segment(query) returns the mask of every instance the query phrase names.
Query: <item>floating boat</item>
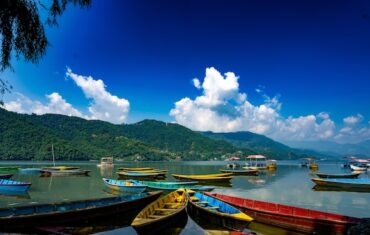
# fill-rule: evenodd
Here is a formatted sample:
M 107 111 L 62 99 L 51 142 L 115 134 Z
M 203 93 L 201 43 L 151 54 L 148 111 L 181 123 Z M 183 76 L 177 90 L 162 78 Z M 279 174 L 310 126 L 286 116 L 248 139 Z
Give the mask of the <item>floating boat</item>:
M 193 185 L 198 184 L 198 181 L 157 181 L 155 182 L 162 183 L 169 185 Z M 143 182 L 149 182 L 147 181 L 140 181 Z M 152 182 L 151 180 L 150 182 Z
M 32 183 L 28 182 L 22 182 L 10 180 L 4 179 L 0 179 L 0 190 L 3 191 L 12 191 L 25 192 L 28 190 Z
M 0 227 L 2 230 L 7 229 L 19 229 L 32 228 L 41 226 L 64 225 L 70 225 L 72 222 L 81 226 L 85 223 L 89 223 L 90 220 L 99 219 L 105 219 L 115 215 L 130 213 L 142 209 L 148 204 L 158 199 L 162 192 L 160 191 L 126 195 L 121 195 L 113 197 L 109 197 L 94 199 L 81 200 L 65 202 L 44 204 L 37 204 L 18 206 L 7 208 L 0 208 Z
M 349 227 L 354 225 L 362 220 L 358 218 L 350 217 L 342 215 L 313 210 L 297 207 L 274 203 L 243 198 L 219 194 L 213 193 L 205 193 L 208 195 L 228 203 L 238 208 L 247 214 L 251 216 L 258 222 L 280 227 L 290 230 L 295 231 L 313 234 L 344 234 Z
M 136 171 L 122 171 L 125 172 L 132 172 L 147 173 L 159 173 L 164 175 L 168 172 L 167 170 L 153 169 L 152 170 L 148 170 Z
M 88 176 L 90 172 L 89 170 L 75 169 L 71 169 L 73 170 L 41 170 L 41 176 Z
M 170 223 L 175 222 L 185 211 L 186 207 L 188 203 L 188 198 L 184 189 L 179 189 L 153 202 L 143 209 L 136 217 L 130 225 L 140 232 L 148 231 L 153 232 L 153 229 L 156 230 L 163 226 L 168 227 Z
M 250 155 L 245 159 L 250 162 L 247 162 L 245 167 L 243 167 L 243 169 L 252 170 L 267 170 L 267 166 L 266 157 L 262 155 Z
M 203 175 L 182 175 L 172 174 L 173 177 L 180 180 L 193 180 L 201 182 L 229 182 L 232 178 L 231 173 L 227 173 L 226 176 L 215 176 L 209 175 L 211 176 Z
M 167 182 L 163 182 L 145 181 L 136 181 L 148 187 L 149 188 L 161 190 L 176 190 L 180 188 L 188 189 L 198 191 L 210 191 L 214 189 L 216 187 L 212 186 L 203 186 L 199 185 L 183 184 L 175 184 L 175 182 L 168 182 L 171 184 L 167 184 Z M 187 183 L 189 182 L 184 182 Z
M 166 175 L 162 173 L 143 172 L 131 172 L 127 171 L 129 172 L 118 172 L 116 173 L 120 176 L 126 177 L 130 177 L 147 178 L 154 178 L 163 177 Z
M 0 179 L 10 179 L 13 175 L 14 174 L 0 174 Z
M 80 169 L 80 167 L 66 166 L 51 166 L 53 167 L 48 167 L 42 168 L 42 170 L 46 170 L 61 171 L 72 170 L 76 170 Z
M 328 179 L 312 178 L 314 179 L 310 179 L 316 184 L 322 186 L 334 187 L 351 188 L 370 188 L 370 179 L 365 178 L 355 179 Z
M 266 166 L 267 170 L 271 171 L 275 171 L 277 168 L 277 161 L 272 159 L 268 159 L 270 160 L 266 160 Z
M 300 159 L 301 163 L 300 164 L 301 167 L 307 167 L 311 170 L 313 171 L 317 171 L 319 167 L 318 164 L 315 163 L 316 159 L 313 157 L 307 157 L 309 158 L 304 158 Z
M 124 192 L 133 193 L 140 193 L 145 191 L 147 186 L 142 184 L 137 181 L 133 181 L 127 180 L 123 181 L 119 180 L 109 179 L 103 178 L 103 181 L 105 185 L 111 189 Z
M 152 170 L 154 169 L 149 167 L 137 168 L 126 168 L 122 167 L 117 169 L 119 170 L 117 171 L 143 171 L 148 170 Z
M 21 168 L 20 170 L 19 168 L 19 173 L 22 174 L 40 174 L 40 173 L 42 169 L 40 168 Z
M 99 164 L 97 164 L 97 167 L 101 167 L 112 168 L 114 167 L 113 161 L 113 157 L 104 157 L 102 158 L 101 159 L 101 160 Z
M 319 173 L 315 173 L 315 175 L 316 175 L 320 178 L 356 178 L 362 173 L 358 173 L 342 174 L 335 174 Z
M 8 167 L 0 167 L 0 173 L 8 173 L 6 174 L 14 173 L 18 173 L 19 169 L 19 167 L 14 167 L 8 166 L 10 167 L 6 166 Z
M 329 186 L 316 185 L 311 189 L 314 191 L 318 191 L 335 192 L 349 192 L 364 193 L 368 193 L 370 192 L 370 188 L 345 188 L 341 187 Z
M 189 192 L 189 202 L 187 210 L 193 217 L 204 219 L 209 223 L 215 224 L 232 230 L 241 231 L 248 226 L 248 223 L 254 219 L 245 214 L 236 208 L 226 203 L 214 198 L 199 192 Z
M 220 172 L 226 173 L 230 173 L 234 175 L 258 175 L 258 170 L 242 170 L 226 169 L 221 169 Z
M 365 167 L 353 165 L 351 163 L 350 167 L 352 171 L 362 172 L 367 170 L 367 167 L 363 166 Z

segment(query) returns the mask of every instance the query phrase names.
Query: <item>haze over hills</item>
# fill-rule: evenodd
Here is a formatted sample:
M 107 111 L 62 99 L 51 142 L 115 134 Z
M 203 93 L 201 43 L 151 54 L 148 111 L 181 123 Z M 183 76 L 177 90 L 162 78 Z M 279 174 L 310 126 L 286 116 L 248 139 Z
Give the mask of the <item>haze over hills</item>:
M 261 135 L 248 132 L 225 133 L 197 132 L 177 124 L 153 120 L 146 120 L 133 124 L 127 124 L 117 125 L 97 120 L 87 120 L 80 118 L 55 114 L 35 115 L 20 114 L 0 109 L 0 153 L 1 159 L 8 160 L 20 159 L 27 160 L 38 160 L 51 159 L 51 145 L 54 145 L 56 158 L 66 160 L 79 160 L 98 159 L 104 156 L 111 156 L 131 160 L 197 160 L 220 159 L 233 155 L 263 154 L 270 158 L 281 159 L 295 159 L 309 155 L 320 155 L 312 151 L 303 151 L 294 149 Z

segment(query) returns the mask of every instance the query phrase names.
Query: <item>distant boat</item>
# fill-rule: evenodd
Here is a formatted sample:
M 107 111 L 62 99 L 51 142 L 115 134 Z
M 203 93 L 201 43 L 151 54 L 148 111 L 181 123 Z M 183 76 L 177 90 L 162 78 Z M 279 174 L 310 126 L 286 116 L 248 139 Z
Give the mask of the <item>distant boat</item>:
M 181 214 L 185 214 L 185 210 L 188 202 L 188 198 L 184 189 L 179 189 L 153 202 L 144 208 L 136 217 L 131 224 L 132 228 L 133 227 L 140 233 L 144 232 L 149 234 L 157 230 L 162 227 L 167 227 L 178 219 L 181 218 Z
M 241 231 L 247 227 L 249 222 L 254 219 L 245 214 L 236 208 L 232 206 L 227 203 L 214 198 L 199 192 L 189 193 L 189 202 L 187 210 L 189 214 L 194 217 L 198 217 L 203 219 L 209 223 L 212 223 L 232 230 Z
M 342 174 L 335 174 L 319 173 L 315 173 L 315 175 L 316 175 L 320 178 L 356 178 L 362 173 L 358 173 Z
M 40 173 L 42 169 L 40 168 L 21 168 L 20 170 L 19 168 L 19 173 L 22 174 L 40 174 Z
M 21 229 L 34 228 L 38 226 L 48 226 L 77 224 L 81 226 L 93 219 L 95 220 L 100 218 L 104 220 L 108 218 L 122 214 L 134 212 L 143 208 L 148 204 L 156 200 L 161 195 L 161 191 L 127 195 L 122 195 L 110 197 L 62 202 L 26 205 L 20 206 L 16 206 L 9 208 L 2 208 L 0 215 L 0 229 Z
M 351 164 L 350 167 L 352 171 L 362 172 L 363 171 L 367 171 L 367 167 L 363 166 L 365 167 L 362 167 L 354 165 Z
M 97 167 L 114 167 L 113 161 L 113 157 L 105 157 L 101 158 L 100 164 L 97 164 Z
M 242 170 L 226 169 L 220 169 L 220 172 L 227 173 L 232 173 L 234 175 L 258 175 L 258 170 Z
M 0 174 L 0 179 L 10 179 L 13 175 L 14 174 Z
M 369 189 L 370 187 L 370 179 L 363 178 L 357 179 L 344 179 L 346 178 L 340 179 L 328 179 L 312 178 L 314 179 L 310 179 L 316 184 L 322 186 L 334 187 L 349 188 L 358 188 Z
M 243 169 L 252 170 L 267 170 L 267 168 L 266 157 L 262 155 L 250 155 L 245 159 L 249 162 L 246 162 L 246 166 L 243 167 Z
M 313 157 L 306 157 L 308 158 L 304 158 L 300 159 L 301 163 L 300 164 L 301 167 L 307 167 L 311 170 L 313 171 L 317 171 L 319 167 L 317 163 L 316 165 L 316 159 Z
M 286 205 L 238 197 L 214 193 L 206 193 L 207 195 L 231 204 L 254 218 L 258 222 L 284 228 L 290 230 L 312 234 L 316 233 L 321 234 L 344 234 L 348 228 L 362 221 L 362 219 L 336 214 Z
M 103 178 L 103 181 L 106 186 L 113 190 L 116 190 L 124 192 L 133 193 L 140 193 L 145 191 L 147 186 L 136 181 L 124 180 L 125 181 L 110 179 Z
M 0 179 L 0 190 L 3 191 L 12 191 L 25 192 L 28 190 L 32 183 L 28 182 L 22 182 L 10 180 L 2 179 Z
M 221 174 L 217 174 L 199 175 L 184 175 L 172 174 L 173 177 L 180 180 L 192 180 L 202 182 L 229 182 L 232 178 L 232 173 L 225 173 Z
M 210 191 L 214 189 L 216 187 L 212 186 L 205 186 L 188 184 L 190 182 L 185 182 L 186 184 L 181 184 L 181 182 L 178 184 L 174 184 L 177 182 L 165 182 L 145 181 L 137 181 L 140 183 L 147 186 L 149 188 L 161 190 L 176 190 L 181 188 L 199 191 Z
M 42 176 L 88 176 L 90 172 L 89 170 L 75 169 L 71 169 L 73 170 L 41 170 L 41 172 L 40 172 Z
M 128 168 L 122 167 L 117 169 L 119 170 L 117 171 L 143 171 L 148 170 L 152 170 L 154 169 L 149 167 L 135 168 Z
M 140 177 L 144 178 L 146 177 L 151 178 L 164 177 L 165 175 L 164 173 L 160 173 L 144 172 L 118 172 L 116 173 L 120 176 L 127 177 Z

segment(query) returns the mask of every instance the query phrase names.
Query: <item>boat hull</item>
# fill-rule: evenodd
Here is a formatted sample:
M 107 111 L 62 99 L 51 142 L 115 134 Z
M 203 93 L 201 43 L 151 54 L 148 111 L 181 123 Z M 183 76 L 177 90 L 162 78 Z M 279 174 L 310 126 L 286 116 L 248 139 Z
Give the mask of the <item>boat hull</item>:
M 88 176 L 90 172 L 89 170 L 85 170 L 78 169 L 74 170 L 41 170 L 40 172 L 42 176 Z
M 258 175 L 258 170 L 237 170 L 225 169 L 221 169 L 220 172 L 227 173 L 232 173 L 234 175 L 254 175 L 254 176 Z
M 142 198 L 140 194 L 122 196 L 125 197 L 135 198 L 133 200 L 123 201 L 118 201 L 112 204 L 104 206 L 93 206 L 92 202 L 98 203 L 109 198 L 86 200 L 52 204 L 36 205 L 19 207 L 19 215 L 15 216 L 4 216 L 6 211 L 0 209 L 0 228 L 4 230 L 16 230 L 16 231 L 28 228 L 32 228 L 40 226 L 46 226 L 67 225 L 76 224 L 81 227 L 84 224 L 88 224 L 92 221 L 97 219 L 120 214 L 125 214 L 132 211 L 137 211 L 143 208 L 148 204 L 158 199 L 162 192 L 160 191 L 145 194 Z M 91 207 L 78 209 L 70 211 L 62 209 L 73 204 L 77 206 L 79 202 L 85 205 L 91 202 Z M 40 214 L 25 214 L 31 210 L 37 210 Z M 61 210 L 56 212 L 54 211 L 47 211 L 54 207 L 61 208 Z M 41 213 L 41 211 L 45 211 L 45 213 Z
M 14 181 L 12 180 L 1 179 L 0 182 L 0 190 L 3 191 L 9 191 L 20 192 L 24 192 L 28 191 L 28 190 L 31 185 L 31 183 L 25 182 Z
M 13 175 L 14 174 L 0 174 L 0 179 L 10 179 Z
M 222 183 L 225 182 L 229 182 L 232 178 L 231 173 L 225 173 L 225 176 L 212 176 L 192 175 L 180 175 L 172 174 L 173 177 L 179 180 L 186 180 L 184 181 L 192 180 L 202 182 L 218 182 Z M 220 175 L 222 175 L 221 173 Z
M 216 187 L 212 186 L 205 186 L 186 184 L 163 184 L 167 182 L 162 182 L 144 181 L 138 181 L 138 182 L 147 186 L 148 188 L 160 190 L 176 190 L 180 188 L 188 189 L 198 191 L 210 191 L 214 189 Z
M 258 222 L 283 228 L 294 231 L 307 233 L 326 234 L 345 234 L 349 227 L 350 227 L 361 221 L 361 219 L 335 214 L 312 210 L 284 205 L 236 197 L 218 194 L 212 194 L 206 193 L 207 195 L 212 196 L 222 201 L 224 201 L 234 206 L 252 217 Z
M 340 188 L 351 188 L 353 189 L 357 188 L 362 189 L 370 189 L 370 181 L 367 182 L 367 183 L 360 181 L 357 182 L 357 184 L 354 178 L 351 183 L 351 181 L 345 181 L 345 179 L 329 180 L 322 179 L 318 178 L 313 178 L 312 181 L 316 184 L 320 186 L 335 187 Z M 347 179 L 350 180 L 352 179 Z
M 128 182 L 134 185 L 125 185 L 125 181 L 120 181 L 109 179 L 103 178 L 103 181 L 106 186 L 113 190 L 118 191 L 130 193 L 140 193 L 145 191 L 146 190 L 146 186 L 139 183 Z
M 40 174 L 40 173 L 42 169 L 40 168 L 24 168 L 22 169 L 23 168 L 19 169 L 19 173 L 22 174 Z
M 320 178 L 357 178 L 361 173 L 344 174 L 330 174 L 318 173 L 314 173 Z

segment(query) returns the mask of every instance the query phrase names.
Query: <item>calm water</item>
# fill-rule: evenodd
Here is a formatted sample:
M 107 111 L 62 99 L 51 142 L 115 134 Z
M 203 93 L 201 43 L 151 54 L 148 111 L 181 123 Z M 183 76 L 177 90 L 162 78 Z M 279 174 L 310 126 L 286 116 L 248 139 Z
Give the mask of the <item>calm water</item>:
M 356 192 L 318 191 L 313 190 L 314 184 L 310 179 L 312 176 L 310 171 L 306 168 L 300 168 L 297 162 L 279 162 L 277 171 L 255 176 L 236 176 L 232 179 L 231 184 L 218 187 L 214 192 L 291 205 L 360 217 L 370 217 L 370 193 Z M 72 177 L 40 177 L 36 175 L 26 175 L 16 174 L 12 179 L 23 181 L 31 181 L 32 185 L 27 195 L 19 197 L 0 195 L 0 207 L 41 202 L 52 202 L 101 197 L 110 195 L 100 178 L 104 177 L 116 178 L 115 172 L 117 168 L 122 166 L 133 167 L 142 167 L 147 166 L 169 170 L 167 180 L 174 180 L 170 173 L 187 174 L 197 174 L 218 173 L 219 169 L 224 167 L 225 162 L 153 162 L 137 163 L 129 162 L 115 163 L 115 167 L 112 171 L 100 169 L 96 167 L 97 162 L 59 162 L 59 165 L 77 165 L 86 170 L 92 170 L 89 177 L 76 176 Z M 204 234 L 205 230 L 197 224 L 189 217 L 187 222 L 181 234 Z M 340 173 L 349 172 L 349 170 L 342 169 L 338 163 L 320 163 L 320 172 Z M 37 167 L 48 166 L 48 162 L 39 163 L 21 162 L 2 162 L 1 166 L 10 165 L 25 167 Z M 287 234 L 288 232 L 279 229 L 271 233 L 272 228 L 256 224 L 252 228 L 265 234 Z M 134 230 L 128 227 L 118 229 L 108 228 L 110 234 L 126 232 L 130 234 L 135 234 Z M 366 172 L 359 177 L 370 178 Z

